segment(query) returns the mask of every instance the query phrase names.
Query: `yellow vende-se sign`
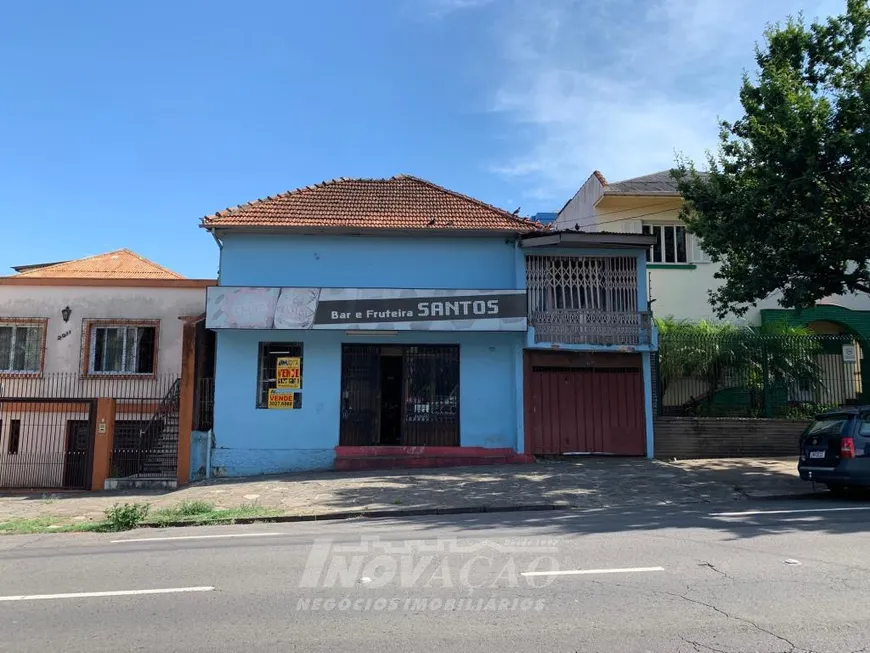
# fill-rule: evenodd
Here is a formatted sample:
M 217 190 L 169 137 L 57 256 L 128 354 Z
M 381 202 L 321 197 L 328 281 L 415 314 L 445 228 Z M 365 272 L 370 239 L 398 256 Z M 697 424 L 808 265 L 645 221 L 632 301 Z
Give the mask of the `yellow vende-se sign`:
M 297 357 L 279 357 L 276 362 L 276 384 L 277 388 L 286 389 L 301 389 L 301 358 Z
M 292 409 L 294 406 L 294 393 L 279 392 L 274 389 L 270 389 L 268 393 L 268 409 Z

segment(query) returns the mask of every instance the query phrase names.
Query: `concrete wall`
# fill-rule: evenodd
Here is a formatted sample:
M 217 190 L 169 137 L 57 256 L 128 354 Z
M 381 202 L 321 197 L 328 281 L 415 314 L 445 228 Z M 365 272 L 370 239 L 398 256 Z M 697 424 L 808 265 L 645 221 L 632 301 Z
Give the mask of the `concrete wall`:
M 335 447 L 339 444 L 341 353 L 341 342 L 397 344 L 456 343 L 460 345 L 460 446 L 517 448 L 521 438 L 517 427 L 515 356 L 525 334 L 401 332 L 391 337 L 348 337 L 341 333 L 322 332 L 224 331 L 219 333 L 215 399 L 215 448 L 211 464 L 216 475 L 243 475 L 298 470 L 332 468 Z M 302 342 L 303 350 L 302 408 L 298 410 L 256 409 L 258 342 Z
M 68 421 L 85 421 L 89 419 L 89 405 L 85 403 L 31 404 L 0 402 L 0 488 L 57 488 L 63 486 L 68 427 Z M 154 410 L 154 403 L 119 402 L 115 419 L 119 421 L 134 420 L 149 420 Z M 19 445 L 16 453 L 10 453 L 10 445 L 13 421 L 20 422 Z
M 597 220 L 594 205 L 602 196 L 604 188 L 597 176 L 593 174 L 586 181 L 577 192 L 565 205 L 560 211 L 557 220 L 553 223 L 560 229 L 574 229 L 576 225 L 581 230 L 595 230 L 595 224 Z
M 267 236 L 249 235 L 226 235 L 221 253 L 220 284 L 227 286 L 286 286 L 398 288 L 446 288 L 515 289 L 515 246 L 512 237 L 473 238 L 469 237 L 447 237 L 301 236 L 271 234 Z
M 180 374 L 182 325 L 180 316 L 198 315 L 205 310 L 205 289 L 62 286 L 5 286 L 0 286 L 0 318 L 48 318 L 44 364 L 44 374 L 69 373 L 79 374 L 84 336 L 84 321 L 93 319 L 160 320 L 157 375 Z M 68 305 L 72 312 L 69 322 L 62 321 L 61 310 Z
M 678 198 L 632 197 L 601 197 L 597 180 L 593 177 L 567 204 L 554 224 L 556 228 L 568 229 L 579 223 L 586 231 L 639 232 L 643 223 L 680 223 L 679 214 L 682 201 Z M 717 288 L 721 282 L 714 277 L 721 265 L 708 261 L 694 237 L 689 236 L 688 250 L 689 266 L 674 266 L 650 264 L 648 268 L 649 294 L 655 315 L 659 317 L 673 316 L 680 319 L 719 321 L 709 303 L 709 290 Z M 832 296 L 821 300 L 819 304 L 840 306 L 854 310 L 870 311 L 870 296 L 862 294 Z M 774 293 L 753 307 L 742 317 L 730 316 L 725 319 L 755 325 L 761 324 L 761 310 L 781 308 L 778 303 L 779 293 Z
M 4 285 L 0 288 L 0 318 L 47 318 L 42 378 L 24 378 L 13 374 L 0 377 L 3 395 L 25 397 L 102 397 L 161 398 L 181 372 L 182 321 L 177 318 L 203 313 L 205 304 L 205 289 L 65 286 L 32 286 Z M 0 486 L 58 487 L 62 484 L 68 421 L 88 419 L 82 405 L 71 405 L 72 409 L 49 412 L 51 407 L 29 405 L 25 411 L 0 405 Z M 95 319 L 141 320 L 159 320 L 157 367 L 156 375 L 139 378 L 81 378 L 86 321 Z M 21 420 L 21 434 L 18 454 L 10 455 L 8 449 L 12 420 Z M 119 412 L 117 419 L 147 419 L 153 411 L 153 405 L 146 414 Z M 61 310 L 68 306 L 72 312 L 69 322 L 62 321 Z
M 718 264 L 708 262 L 694 243 L 690 241 L 688 251 L 691 267 L 649 264 L 647 270 L 649 298 L 654 301 L 651 308 L 657 317 L 673 316 L 681 319 L 702 320 L 712 320 L 716 319 L 708 300 L 708 291 L 719 283 L 714 277 Z M 644 223 L 672 224 L 679 221 L 680 200 L 672 198 L 626 197 L 604 197 L 596 207 L 592 205 L 599 197 L 592 191 L 584 193 L 577 193 L 555 223 L 558 228 L 572 228 L 582 215 L 592 215 L 585 222 L 587 231 L 625 232 L 636 233 L 641 231 Z M 756 312 L 747 319 L 761 320 Z
M 521 449 L 522 432 L 516 409 L 519 395 L 523 333 L 399 332 L 396 336 L 351 337 L 342 332 L 302 331 L 224 331 L 217 333 L 214 434 L 215 446 L 210 467 L 219 475 L 241 475 L 331 468 L 339 438 L 341 359 L 341 343 L 420 344 L 458 344 L 460 348 L 460 445 Z M 521 288 L 523 276 L 516 273 L 519 257 L 512 237 L 471 238 L 294 236 L 273 234 L 267 236 L 229 235 L 222 238 L 221 285 L 507 289 Z M 302 409 L 295 410 L 256 409 L 258 352 L 259 342 L 300 342 L 303 346 Z
M 655 421 L 655 457 L 664 459 L 677 458 L 722 458 L 799 456 L 799 438 L 809 422 L 800 420 L 766 419 L 658 417 Z

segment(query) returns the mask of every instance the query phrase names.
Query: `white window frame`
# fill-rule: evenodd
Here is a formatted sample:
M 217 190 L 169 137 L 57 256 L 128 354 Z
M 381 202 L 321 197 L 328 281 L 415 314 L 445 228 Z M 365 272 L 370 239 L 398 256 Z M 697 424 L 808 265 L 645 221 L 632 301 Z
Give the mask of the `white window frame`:
M 87 371 L 89 375 L 105 375 L 140 376 L 144 377 L 156 375 L 156 364 L 158 336 L 159 328 L 157 324 L 146 323 L 138 324 L 126 324 L 98 323 L 89 325 L 89 346 Z M 123 332 L 121 359 L 122 363 L 121 370 L 95 370 L 96 358 L 97 336 L 98 330 L 119 330 Z M 152 367 L 151 372 L 139 372 L 135 371 L 138 366 L 138 352 L 135 348 L 129 361 L 127 355 L 129 346 L 135 347 L 137 343 L 129 344 L 128 339 L 129 330 L 134 329 L 138 330 L 147 328 L 154 329 L 154 349 Z M 103 360 L 105 364 L 106 354 L 107 340 L 104 336 L 103 343 Z M 129 363 L 132 369 L 122 369 Z M 137 338 L 142 336 L 137 332 Z
M 672 265 L 674 266 L 685 265 L 693 263 L 690 250 L 691 238 L 684 224 L 677 222 L 644 222 L 642 226 L 643 233 L 647 233 L 646 229 L 649 228 L 649 233 L 654 234 L 656 228 L 661 229 L 660 246 L 661 260 L 654 260 L 654 246 L 650 247 L 648 251 L 648 264 L 659 265 Z M 665 229 L 674 229 L 673 251 L 674 261 L 667 261 L 665 246 L 666 239 L 665 234 Z M 685 260 L 679 260 L 679 252 L 677 234 L 677 228 L 683 228 L 683 236 Z
M 7 321 L 0 322 L 0 329 L 11 328 L 10 344 L 8 358 L 5 360 L 0 359 L 0 374 L 9 375 L 26 375 L 41 374 L 42 370 L 44 352 L 45 332 L 46 326 L 45 322 L 39 322 L 28 320 L 13 320 Z M 38 348 L 36 365 L 36 369 L 14 369 L 13 365 L 16 346 L 17 332 L 19 328 L 23 328 L 36 331 L 37 336 Z

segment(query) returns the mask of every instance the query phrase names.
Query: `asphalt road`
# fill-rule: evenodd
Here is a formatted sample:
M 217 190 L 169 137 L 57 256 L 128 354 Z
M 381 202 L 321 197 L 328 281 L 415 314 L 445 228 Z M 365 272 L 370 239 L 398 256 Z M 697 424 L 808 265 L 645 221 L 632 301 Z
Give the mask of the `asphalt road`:
M 866 619 L 870 587 L 870 503 L 811 500 L 734 504 L 687 509 L 642 508 L 623 511 L 511 513 L 399 520 L 148 530 L 113 535 L 65 534 L 0 538 L 0 652 L 227 651 L 390 651 L 481 651 L 748 652 L 803 651 L 847 653 L 870 648 L 870 620 Z

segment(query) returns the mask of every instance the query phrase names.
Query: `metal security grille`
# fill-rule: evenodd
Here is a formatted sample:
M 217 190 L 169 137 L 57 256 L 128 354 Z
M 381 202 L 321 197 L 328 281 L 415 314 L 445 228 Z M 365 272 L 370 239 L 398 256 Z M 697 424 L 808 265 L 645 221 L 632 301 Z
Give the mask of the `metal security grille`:
M 529 323 L 534 329 L 535 342 L 548 342 L 564 344 L 592 344 L 637 345 L 650 343 L 651 338 L 651 318 L 648 312 L 638 312 L 637 295 L 637 260 L 633 257 L 568 257 L 530 256 L 526 258 Z
M 201 378 L 198 383 L 195 400 L 195 408 L 193 429 L 200 431 L 207 431 L 213 428 L 214 418 L 214 378 Z
M 96 401 L 80 400 L 0 396 L 0 488 L 44 488 L 89 489 L 91 479 Z
M 361 446 L 378 444 L 379 434 L 380 347 L 375 345 L 357 345 L 345 344 L 342 348 L 341 411 L 340 430 L 340 444 L 346 446 Z
M 404 407 L 402 441 L 405 446 L 459 446 L 459 346 L 411 346 L 404 349 L 404 376 L 406 389 Z
M 382 380 L 382 366 L 385 360 L 384 350 L 389 349 L 390 358 L 401 357 L 401 391 L 396 396 L 401 405 L 399 411 L 400 427 L 399 444 L 403 446 L 459 446 L 459 346 L 453 345 L 390 346 L 344 344 L 342 350 L 340 445 L 346 446 L 369 446 L 385 444 L 382 437 L 382 428 L 388 420 L 387 411 L 392 399 L 386 395 Z
M 633 257 L 569 257 L 529 256 L 526 260 L 529 314 L 560 309 L 619 312 L 637 312 L 637 260 Z
M 176 379 L 162 398 L 128 399 L 116 401 L 115 433 L 111 455 L 110 478 L 176 478 L 178 453 L 180 382 Z M 135 414 L 135 419 L 128 418 Z
M 617 367 L 595 368 L 567 368 L 555 366 L 534 366 L 532 369 L 533 372 L 548 372 L 563 374 L 641 374 L 640 369 L 635 367 Z

